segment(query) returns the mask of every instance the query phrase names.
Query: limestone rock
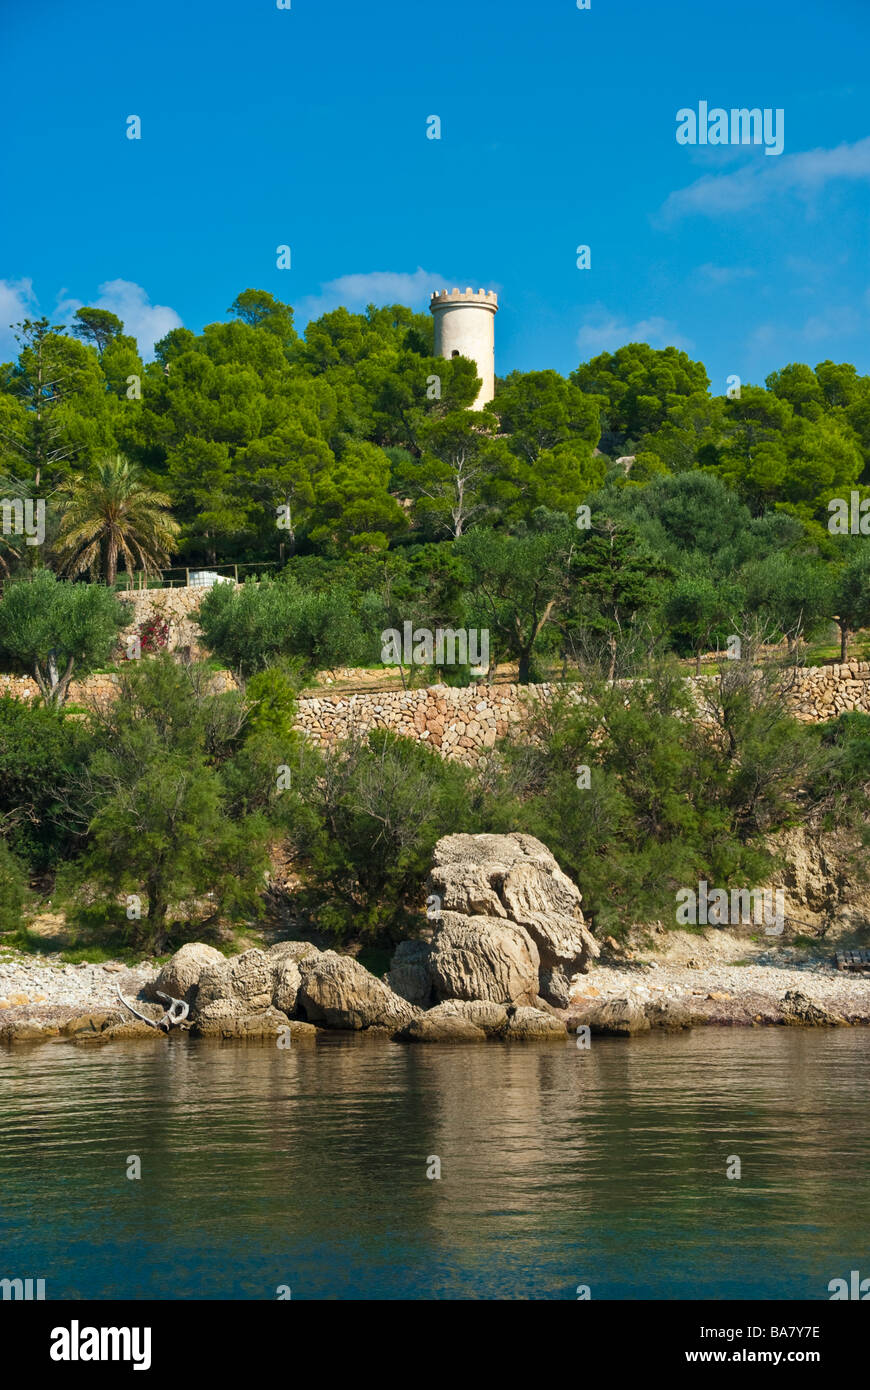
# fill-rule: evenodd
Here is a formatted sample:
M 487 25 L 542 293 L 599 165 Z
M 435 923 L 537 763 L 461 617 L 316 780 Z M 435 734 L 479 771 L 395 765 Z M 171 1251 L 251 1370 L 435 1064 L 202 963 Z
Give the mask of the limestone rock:
M 25 1019 L 16 1021 L 7 1021 L 0 1023 L 0 1041 L 39 1041 L 58 1034 L 58 1026 L 34 1020 Z
M 318 958 L 320 954 L 310 942 L 278 942 L 267 951 L 252 949 L 232 958 L 206 965 L 201 972 L 193 1003 L 191 1017 L 203 1033 L 219 1032 L 233 1020 L 241 1026 L 241 1036 L 250 1031 L 243 1021 L 272 1008 L 282 1011 L 284 1024 L 289 1014 L 295 1010 L 301 980 L 300 963 Z
M 791 1026 L 834 1026 L 843 1025 L 845 1020 L 840 1016 L 815 1003 L 799 990 L 792 989 L 786 992 L 781 1002 L 783 1024 Z
M 122 1014 L 117 1010 L 98 1011 L 73 1017 L 67 1020 L 61 1027 L 60 1031 L 63 1036 L 73 1036 L 78 1033 L 87 1032 L 99 1032 L 112 1024 L 122 1022 Z M 127 1018 L 131 1016 L 124 1011 Z
M 77 1044 L 103 1044 L 115 1041 L 121 1041 L 155 1039 L 166 1040 L 167 1035 L 164 1031 L 150 1027 L 145 1023 L 130 1016 L 126 1011 L 122 1014 L 94 1014 L 70 1021 L 64 1025 L 62 1032 Z M 70 1024 L 85 1024 L 70 1031 Z
M 681 1002 L 667 999 L 649 1001 L 644 1007 L 644 1012 L 651 1028 L 672 1032 L 681 1031 L 693 1027 L 694 1017 L 690 1010 Z
M 260 1012 L 271 1006 L 274 983 L 275 966 L 264 951 L 254 948 L 239 955 L 205 967 L 200 976 L 192 1014 L 193 1022 L 206 1026 Z
M 77 1044 L 106 1043 L 114 1041 L 141 1040 L 148 1038 L 166 1039 L 167 1034 L 161 1030 L 149 1027 L 146 1023 L 133 1018 L 126 1010 L 94 1011 L 68 1019 L 60 1029 L 61 1034 Z
M 192 1030 L 196 1036 L 232 1039 L 257 1038 L 277 1038 L 282 1029 L 291 1028 L 291 1041 L 295 1041 L 292 1031 L 294 1027 L 285 1014 L 270 1005 L 264 1008 L 253 1010 L 249 1012 L 227 1016 L 216 1016 L 208 1014 L 198 1019 Z
M 445 1001 L 429 1012 L 429 1016 L 437 1014 L 443 1017 L 452 1016 L 467 1020 L 491 1038 L 500 1038 L 505 1032 L 508 1025 L 508 1012 L 504 1005 L 490 1001 L 449 999 Z
M 558 1008 L 550 1003 L 547 999 L 540 996 L 533 1001 L 532 1007 L 553 1017 L 562 1019 Z
M 280 1026 L 282 1030 L 288 1030 L 292 1046 L 298 1042 L 307 1043 L 316 1042 L 320 1030 L 314 1025 L 301 1020 L 288 1020 L 284 1019 Z
M 292 958 L 287 958 L 280 963 L 274 977 L 272 997 L 273 1006 L 289 1016 L 295 1009 L 299 988 L 301 984 L 301 976 L 298 964 Z
M 542 965 L 540 971 L 540 988 L 542 997 L 549 1002 L 559 1008 L 565 1008 L 569 1006 L 572 995 L 572 986 L 571 981 L 564 971 L 558 968 L 547 968 Z
M 311 942 L 298 940 L 282 940 L 270 947 L 266 953 L 269 960 L 278 965 L 286 961 L 292 961 L 298 964 L 302 960 L 310 958 L 319 954 L 318 950 Z
M 460 914 L 469 919 L 481 917 L 522 926 L 537 947 L 542 975 L 538 993 L 558 1005 L 567 1001 L 565 982 L 572 974 L 586 971 L 601 949 L 583 921 L 580 893 L 542 842 L 524 833 L 474 835 L 461 833 L 443 837 L 436 845 L 426 893 L 439 896 L 443 913 Z
M 298 1004 L 307 1021 L 333 1028 L 359 1030 L 377 1027 L 397 1031 L 420 1014 L 418 1009 L 395 993 L 354 959 L 327 951 L 300 962 L 301 983 L 298 996 Z
M 282 941 L 271 947 L 267 953 L 267 958 L 273 969 L 272 1005 L 290 1016 L 295 1009 L 301 978 L 299 962 L 319 955 L 319 951 L 311 943 L 302 941 Z
M 525 929 L 512 923 L 481 916 L 468 917 L 449 911 L 443 913 L 432 943 L 430 969 L 435 996 L 439 999 L 482 1000 L 503 1004 L 530 1004 L 537 998 L 539 959 L 537 948 Z
M 442 909 L 471 917 L 478 916 L 507 919 L 508 914 L 492 879 L 495 873 L 503 878 L 513 854 L 513 847 L 506 844 L 508 836 L 490 835 L 454 834 L 440 838 L 435 847 L 433 867 L 430 874 L 427 893 L 436 894 L 441 900 Z
M 508 1041 L 523 1040 L 546 1041 L 566 1041 L 567 1031 L 565 1023 L 552 1015 L 539 1009 L 530 1007 L 519 1007 L 511 1012 L 505 1037 Z
M 443 1014 L 436 1008 L 407 1024 L 398 1035 L 398 1040 L 416 1042 L 486 1042 L 486 1034 L 482 1029 L 477 1027 L 468 1019 L 458 1014 Z
M 399 943 L 392 957 L 386 982 L 393 991 L 412 1004 L 425 1008 L 432 1001 L 432 983 L 429 966 L 431 950 L 429 943 L 417 940 L 408 940 Z
M 162 968 L 153 984 L 148 989 L 149 996 L 156 999 L 158 991 L 191 1004 L 196 993 L 202 972 L 206 967 L 223 964 L 225 958 L 220 951 L 204 943 L 194 942 L 181 947 Z
M 161 1039 L 165 1041 L 168 1035 L 161 1030 L 150 1027 L 146 1024 L 134 1018 L 111 1024 L 97 1033 L 92 1034 L 87 1031 L 77 1033 L 72 1040 L 76 1043 L 87 1042 L 107 1043 L 117 1041 L 156 1039 Z
M 576 1017 L 570 1020 L 569 1027 L 584 1024 L 590 1027 L 592 1034 L 619 1036 L 629 1036 L 650 1031 L 651 1024 L 643 1008 L 629 999 L 623 998 L 595 1002 L 586 1008 Z
M 828 921 L 840 902 L 856 898 L 856 885 L 847 878 L 835 852 L 836 836 L 824 837 L 810 833 L 804 825 L 780 832 L 776 839 L 777 850 L 784 860 L 784 867 L 774 882 L 785 889 L 786 897 L 786 912 L 795 911 L 797 915 L 815 914 L 823 922 Z

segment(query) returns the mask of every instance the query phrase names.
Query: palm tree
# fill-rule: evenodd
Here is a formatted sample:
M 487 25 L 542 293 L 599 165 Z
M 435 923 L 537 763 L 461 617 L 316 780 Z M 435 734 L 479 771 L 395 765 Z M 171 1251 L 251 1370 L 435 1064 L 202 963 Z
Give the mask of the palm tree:
M 12 563 L 21 559 L 21 548 L 14 543 L 6 534 L 4 530 L 0 524 L 0 583 L 5 579 L 11 577 L 12 569 Z
M 0 588 L 4 580 L 11 577 L 14 566 L 22 560 L 24 553 L 24 544 L 16 538 L 20 533 L 20 521 L 16 524 L 13 509 L 19 502 L 23 505 L 25 498 L 24 488 L 19 480 L 9 479 L 0 474 L 0 492 L 6 495 L 0 499 Z
M 120 557 L 128 574 L 140 567 L 146 574 L 155 573 L 167 562 L 180 528 L 169 513 L 170 497 L 147 486 L 135 465 L 119 455 L 102 459 L 93 471 L 72 480 L 59 491 L 63 512 L 56 546 L 63 574 L 74 576 L 87 571 L 103 575 L 108 586 L 115 585 Z

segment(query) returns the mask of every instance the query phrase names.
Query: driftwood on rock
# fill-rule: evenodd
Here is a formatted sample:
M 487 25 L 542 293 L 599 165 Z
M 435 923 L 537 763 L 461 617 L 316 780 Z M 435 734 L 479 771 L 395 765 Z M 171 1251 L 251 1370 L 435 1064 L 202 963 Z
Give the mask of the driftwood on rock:
M 159 1021 L 155 1021 L 139 1011 L 125 999 L 118 985 L 117 990 L 119 1001 L 138 1019 L 153 1028 L 168 1033 L 172 1027 L 178 1026 L 187 1018 L 189 1011 L 189 1006 L 185 1001 L 176 999 L 158 990 L 157 997 L 166 1001 L 164 1016 Z

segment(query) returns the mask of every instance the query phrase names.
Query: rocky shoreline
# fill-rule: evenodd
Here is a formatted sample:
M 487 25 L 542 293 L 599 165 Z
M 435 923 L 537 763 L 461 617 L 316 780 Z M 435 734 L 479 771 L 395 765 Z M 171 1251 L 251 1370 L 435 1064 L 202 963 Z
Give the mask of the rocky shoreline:
M 517 1020 L 509 1036 L 563 1037 L 586 1022 L 594 1033 L 644 1033 L 650 1029 L 695 1026 L 870 1025 L 870 977 L 845 975 L 825 958 L 809 958 L 806 962 L 737 966 L 710 964 L 693 968 L 662 961 L 652 954 L 642 961 L 597 964 L 565 1008 L 514 1007 L 478 1001 L 447 1001 L 400 1021 L 346 1025 L 347 1030 L 383 1037 L 406 1035 L 402 1041 L 472 1041 L 475 1028 L 490 1037 L 506 1033 L 511 1018 Z M 162 971 L 147 960 L 132 969 L 112 961 L 105 965 L 59 966 L 48 957 L 9 953 L 0 963 L 0 1041 L 41 1041 L 80 1038 L 81 1033 L 97 1033 L 106 1041 L 125 1038 L 158 1038 L 166 1036 L 136 1021 L 118 1002 L 117 986 L 136 1007 L 160 1017 L 152 996 Z M 201 1037 L 272 1037 L 288 1026 L 293 1040 L 339 1027 L 325 1018 L 309 1026 L 271 1005 L 242 1014 L 236 1001 L 223 1000 L 225 1017 L 194 1021 L 192 1031 Z M 280 960 L 285 950 L 308 949 L 305 943 L 287 942 L 267 952 L 247 952 L 226 962 L 252 965 Z M 608 1028 L 603 1027 L 602 1011 L 622 1001 L 626 1008 L 615 1013 Z M 799 1004 L 794 1006 L 794 995 L 802 996 L 816 1013 Z
M 870 972 L 839 970 L 832 946 L 771 940 L 748 929 L 665 930 L 659 923 L 641 932 L 632 943 L 598 942 L 583 921 L 579 892 L 543 844 L 528 835 L 454 835 L 439 840 L 428 884 L 430 917 L 417 938 L 400 943 L 383 981 L 354 959 L 303 941 L 284 941 L 229 958 L 202 942 L 183 946 L 162 969 L 147 959 L 132 969 L 118 962 L 61 966 L 53 956 L 0 951 L 0 1041 L 166 1039 L 176 1026 L 201 1038 L 280 1040 L 282 1046 L 339 1030 L 411 1043 L 500 1040 L 563 1041 L 580 1029 L 594 1035 L 626 1036 L 698 1026 L 842 1026 L 870 1024 Z M 177 1001 L 173 1017 L 165 1014 L 170 1001 Z

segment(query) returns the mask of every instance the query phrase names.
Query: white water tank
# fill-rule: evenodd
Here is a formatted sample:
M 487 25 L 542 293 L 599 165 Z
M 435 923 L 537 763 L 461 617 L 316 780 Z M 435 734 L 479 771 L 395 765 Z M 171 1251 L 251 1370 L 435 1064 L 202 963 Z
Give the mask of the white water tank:
M 211 587 L 218 583 L 229 583 L 231 584 L 235 582 L 232 576 L 224 576 L 212 571 L 191 571 L 189 577 L 190 587 Z

